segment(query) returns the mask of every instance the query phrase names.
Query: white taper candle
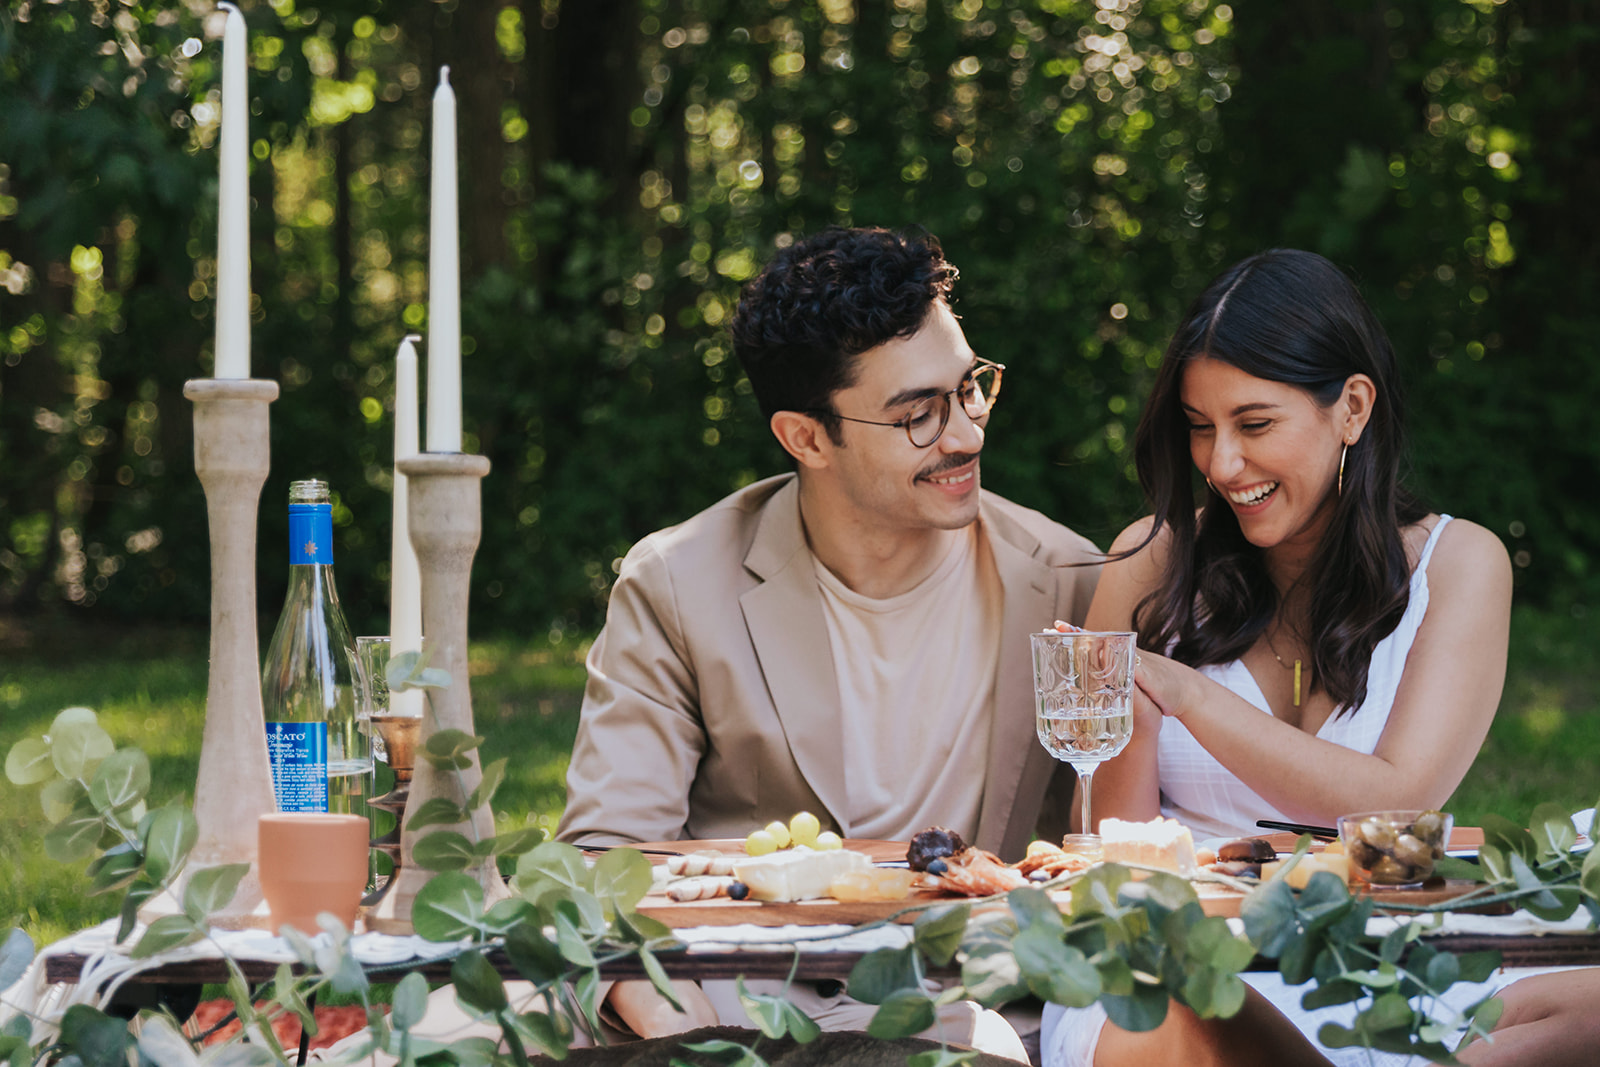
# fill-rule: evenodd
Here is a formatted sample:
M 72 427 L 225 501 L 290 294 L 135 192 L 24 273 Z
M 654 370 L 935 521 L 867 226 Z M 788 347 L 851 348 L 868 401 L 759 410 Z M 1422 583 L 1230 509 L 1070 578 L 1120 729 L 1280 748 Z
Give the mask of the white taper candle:
M 250 304 L 247 155 L 249 142 L 249 117 L 247 79 L 247 29 L 243 16 L 233 4 L 218 4 L 226 13 L 223 45 L 221 118 L 219 144 L 219 214 L 216 283 L 215 333 L 213 377 L 221 379 L 248 379 L 250 375 Z
M 428 374 L 426 437 L 428 452 L 458 452 L 462 451 L 460 342 L 461 338 L 455 97 L 448 81 L 449 68 L 443 66 L 433 101 L 433 128 L 430 215 L 429 298 L 427 342 Z
M 421 338 L 415 334 L 404 337 L 396 354 L 395 421 L 391 556 L 390 655 L 422 650 L 422 614 L 419 563 L 410 539 L 407 478 L 399 469 L 399 461 L 419 452 L 418 356 L 414 345 Z M 390 694 L 390 714 L 420 716 L 423 711 L 423 690 L 413 689 Z

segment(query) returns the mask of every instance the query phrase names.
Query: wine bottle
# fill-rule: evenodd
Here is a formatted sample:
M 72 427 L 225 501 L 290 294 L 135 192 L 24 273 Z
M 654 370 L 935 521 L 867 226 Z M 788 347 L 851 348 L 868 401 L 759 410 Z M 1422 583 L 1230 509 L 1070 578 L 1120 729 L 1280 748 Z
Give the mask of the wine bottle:
M 333 577 L 332 512 L 328 484 L 319 480 L 293 481 L 289 493 L 290 574 L 286 600 L 263 663 L 262 694 L 274 787 L 280 811 L 327 811 L 366 815 L 373 764 L 368 725 L 357 720 L 355 646 L 339 605 Z

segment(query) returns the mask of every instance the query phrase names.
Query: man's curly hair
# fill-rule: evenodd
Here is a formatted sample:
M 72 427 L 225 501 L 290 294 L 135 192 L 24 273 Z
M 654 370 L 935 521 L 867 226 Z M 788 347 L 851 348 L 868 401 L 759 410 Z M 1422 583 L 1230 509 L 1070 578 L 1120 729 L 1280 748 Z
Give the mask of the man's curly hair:
M 776 411 L 799 411 L 817 416 L 837 443 L 840 423 L 831 407 L 831 395 L 855 381 L 855 356 L 895 338 L 911 337 L 922 326 L 935 300 L 948 300 L 958 270 L 945 260 L 938 240 L 929 233 L 892 232 L 881 228 L 833 228 L 783 248 L 743 293 L 731 325 L 734 350 L 752 386 L 763 415 L 769 420 Z

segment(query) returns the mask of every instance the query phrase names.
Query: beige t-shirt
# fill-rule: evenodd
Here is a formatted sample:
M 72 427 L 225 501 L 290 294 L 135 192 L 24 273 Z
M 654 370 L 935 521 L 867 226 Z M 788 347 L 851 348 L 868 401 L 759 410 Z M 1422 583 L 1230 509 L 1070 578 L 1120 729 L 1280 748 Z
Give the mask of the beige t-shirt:
M 912 590 L 888 599 L 870 599 L 849 589 L 821 563 L 814 560 L 840 693 L 848 807 L 843 814 L 850 837 L 902 840 L 931 825 L 943 825 L 971 839 L 976 835 L 986 773 L 1000 635 L 1001 589 L 988 540 L 976 522 L 958 539 L 938 567 Z

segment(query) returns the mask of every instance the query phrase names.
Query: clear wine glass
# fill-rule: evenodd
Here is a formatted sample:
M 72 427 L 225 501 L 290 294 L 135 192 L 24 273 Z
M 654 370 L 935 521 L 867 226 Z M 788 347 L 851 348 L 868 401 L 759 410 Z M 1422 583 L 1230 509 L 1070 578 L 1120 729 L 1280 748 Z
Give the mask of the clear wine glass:
M 1092 776 L 1100 764 L 1122 752 L 1131 737 L 1133 725 L 1131 698 L 1137 635 L 1130 632 L 1047 631 L 1031 634 L 1036 701 L 1036 728 L 1039 741 L 1051 755 L 1072 765 L 1078 776 L 1083 834 L 1094 834 L 1091 812 Z

